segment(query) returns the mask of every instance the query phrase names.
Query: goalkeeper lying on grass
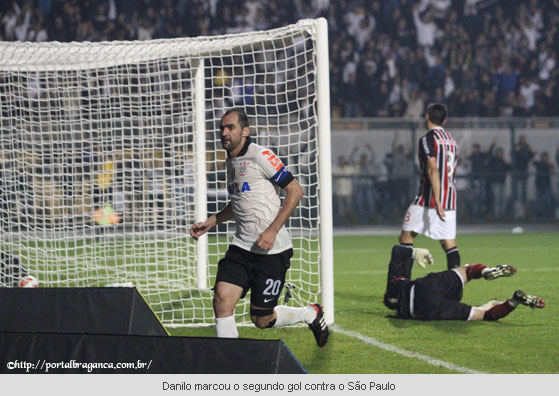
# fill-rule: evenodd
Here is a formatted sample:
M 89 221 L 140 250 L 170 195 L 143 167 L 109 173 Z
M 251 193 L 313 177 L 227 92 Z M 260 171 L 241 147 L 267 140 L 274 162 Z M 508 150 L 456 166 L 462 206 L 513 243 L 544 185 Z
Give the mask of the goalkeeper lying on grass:
M 427 264 L 433 264 L 433 258 L 427 249 L 413 248 L 399 245 L 395 245 L 392 250 L 389 266 L 387 286 L 384 298 L 384 304 L 390 309 L 396 310 L 399 316 L 404 319 L 433 320 L 488 320 L 493 321 L 504 317 L 514 310 L 520 304 L 535 308 L 545 308 L 545 302 L 537 296 L 528 295 L 522 290 L 515 291 L 512 297 L 503 302 L 491 301 L 481 307 L 474 307 L 460 302 L 463 294 L 463 287 L 469 280 L 482 278 L 489 280 L 515 275 L 517 268 L 507 265 L 501 265 L 491 268 L 481 264 L 471 264 L 436 273 L 431 273 L 426 276 L 412 280 L 411 275 L 414 258 L 424 269 Z

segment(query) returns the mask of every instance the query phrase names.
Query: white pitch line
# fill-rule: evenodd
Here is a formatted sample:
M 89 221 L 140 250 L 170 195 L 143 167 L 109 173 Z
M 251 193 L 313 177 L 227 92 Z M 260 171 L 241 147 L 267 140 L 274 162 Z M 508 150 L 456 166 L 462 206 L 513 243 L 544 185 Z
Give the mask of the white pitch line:
M 345 330 L 336 325 L 329 327 L 335 332 L 351 337 L 356 338 L 365 343 L 382 349 L 391 352 L 399 354 L 405 357 L 409 357 L 418 359 L 435 366 L 439 366 L 447 369 L 461 373 L 474 374 L 483 374 L 485 373 L 459 366 L 433 358 L 432 357 L 415 352 L 408 351 L 400 348 L 393 345 L 384 343 L 375 339 L 364 336 L 356 332 Z

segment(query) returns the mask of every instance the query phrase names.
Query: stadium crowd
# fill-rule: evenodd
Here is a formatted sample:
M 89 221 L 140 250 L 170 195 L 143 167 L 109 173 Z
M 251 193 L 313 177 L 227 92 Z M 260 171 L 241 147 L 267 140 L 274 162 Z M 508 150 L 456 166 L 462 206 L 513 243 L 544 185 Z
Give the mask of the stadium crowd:
M 331 99 L 333 117 L 421 117 L 427 103 L 437 101 L 447 104 L 451 117 L 536 116 L 556 116 L 553 99 L 559 96 L 559 70 L 557 63 L 559 40 L 559 0 L 291 0 L 11 0 L 0 3 L 0 41 L 62 41 L 146 40 L 161 38 L 206 36 L 276 28 L 307 18 L 326 17 L 329 23 Z M 546 155 L 531 152 L 527 143 L 519 142 L 519 147 L 529 148 L 519 154 L 514 150 L 509 153 L 495 146 L 483 148 L 478 144 L 462 152 L 459 177 L 465 193 L 458 196 L 476 203 L 464 208 L 463 217 L 504 219 L 514 203 L 519 203 L 518 213 L 523 213 L 527 204 L 526 189 L 528 172 L 534 173 L 534 184 L 544 204 L 537 207 L 537 216 L 542 219 L 552 218 L 557 204 L 550 181 L 556 171 L 551 156 L 559 166 L 559 150 Z M 395 142 L 391 151 L 375 161 L 372 148 L 338 159 L 334 167 L 335 219 L 337 223 L 392 221 L 399 218 L 415 191 L 417 169 L 413 169 L 411 149 Z M 510 176 L 513 197 L 503 197 L 503 183 Z M 136 187 L 123 192 L 138 195 L 144 187 Z M 152 176 L 157 174 L 149 166 L 146 171 Z M 281 103 L 279 98 L 268 103 Z
M 416 117 L 421 114 L 426 103 L 436 101 L 447 104 L 452 116 L 554 116 L 553 100 L 559 93 L 557 58 L 559 51 L 559 0 L 374 0 L 370 1 L 354 0 L 162 0 L 157 2 L 146 0 L 12 0 L 0 4 L 0 40 L 39 41 L 55 40 L 60 41 L 145 40 L 160 38 L 223 34 L 280 27 L 304 18 L 326 17 L 329 21 L 332 103 L 333 117 Z

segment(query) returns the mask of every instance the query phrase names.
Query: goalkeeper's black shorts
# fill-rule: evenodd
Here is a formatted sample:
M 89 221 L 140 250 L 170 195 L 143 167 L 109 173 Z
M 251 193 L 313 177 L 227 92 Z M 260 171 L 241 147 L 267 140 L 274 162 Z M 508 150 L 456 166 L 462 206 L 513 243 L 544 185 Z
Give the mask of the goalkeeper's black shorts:
M 471 306 L 460 302 L 463 294 L 463 285 L 460 276 L 453 269 L 435 273 L 431 273 L 424 277 L 415 280 L 414 295 L 414 311 L 413 318 L 421 320 L 467 320 L 470 314 Z

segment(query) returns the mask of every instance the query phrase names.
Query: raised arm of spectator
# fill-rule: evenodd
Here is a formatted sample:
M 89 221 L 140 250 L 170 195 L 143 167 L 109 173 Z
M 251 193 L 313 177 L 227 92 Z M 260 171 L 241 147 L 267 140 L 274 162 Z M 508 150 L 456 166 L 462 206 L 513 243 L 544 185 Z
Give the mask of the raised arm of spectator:
M 496 142 L 497 138 L 495 137 L 493 137 L 492 142 L 487 152 L 487 156 L 489 157 L 493 155 L 494 150 L 496 146 Z
M 422 29 L 420 28 L 424 26 L 424 24 L 421 20 L 420 15 L 420 5 L 419 3 L 415 5 L 414 6 L 412 12 L 413 17 L 415 26 L 416 26 L 416 29 Z
M 16 39 L 19 41 L 25 41 L 27 37 L 28 32 L 30 23 L 31 13 L 30 9 L 26 9 L 24 19 L 21 24 L 20 24 L 15 27 L 15 31 Z
M 365 146 L 369 153 L 369 163 L 372 164 L 374 163 L 376 158 L 375 159 L 375 154 L 373 150 L 371 145 L 368 142 Z
M 356 145 L 352 150 L 349 156 L 349 159 L 352 164 L 354 164 L 358 163 L 357 153 L 359 149 L 358 145 L 357 147 Z
M 399 135 L 397 131 L 394 134 L 392 141 L 391 150 L 392 153 L 395 153 L 396 151 L 398 141 L 399 137 Z

